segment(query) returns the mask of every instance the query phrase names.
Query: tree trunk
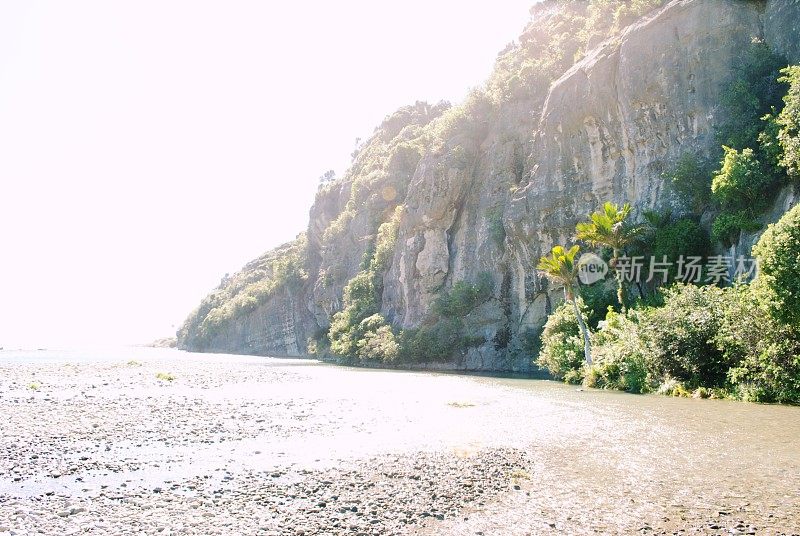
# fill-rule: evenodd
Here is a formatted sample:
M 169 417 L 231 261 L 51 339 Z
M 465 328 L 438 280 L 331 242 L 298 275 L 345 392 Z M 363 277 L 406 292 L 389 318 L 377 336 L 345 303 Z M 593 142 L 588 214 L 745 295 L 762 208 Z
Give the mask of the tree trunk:
M 617 294 L 617 299 L 619 303 L 621 312 L 624 313 L 626 309 L 625 300 L 625 291 L 624 282 L 622 277 L 617 270 L 617 266 L 619 255 L 619 251 L 615 249 L 611 260 L 611 267 L 614 271 L 614 275 L 617 280 L 618 285 Z
M 643 288 L 640 282 L 640 281 L 637 280 L 636 283 L 639 294 L 640 299 L 644 299 L 645 295 Z
M 580 330 L 583 338 L 585 359 L 586 363 L 590 366 L 592 365 L 591 350 L 591 343 L 588 329 L 583 319 L 582 314 L 577 304 L 577 300 L 572 293 L 569 293 L 566 298 L 572 303 Z

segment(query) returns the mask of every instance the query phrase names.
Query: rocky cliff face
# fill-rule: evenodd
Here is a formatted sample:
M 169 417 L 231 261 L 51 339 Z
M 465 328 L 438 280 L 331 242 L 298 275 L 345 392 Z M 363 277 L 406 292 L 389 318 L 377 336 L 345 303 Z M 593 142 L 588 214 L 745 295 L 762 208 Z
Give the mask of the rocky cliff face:
M 306 312 L 302 307 L 302 302 L 298 302 L 299 297 L 288 289 L 282 288 L 264 304 L 251 311 L 241 314 L 227 327 L 211 338 L 204 350 L 231 353 L 283 356 L 300 356 L 305 353 L 306 325 L 303 320 Z
M 267 298 L 216 333 L 205 349 L 265 354 L 303 354 L 308 339 L 324 332 L 341 306 L 343 290 L 370 257 L 379 224 L 398 217 L 394 253 L 380 274 L 379 312 L 397 329 L 414 328 L 429 322 L 433 301 L 459 281 L 475 281 L 486 272 L 493 278 L 493 295 L 464 316 L 464 331 L 475 343 L 443 366 L 474 370 L 528 370 L 531 365 L 531 344 L 557 297 L 535 271 L 536 260 L 554 244 L 570 241 L 575 224 L 605 201 L 630 202 L 639 210 L 668 207 L 679 212 L 684 209 L 661 176 L 687 150 L 710 156 L 717 147 L 712 128 L 720 119 L 720 96 L 738 57 L 754 39 L 762 40 L 793 62 L 800 61 L 800 1 L 743 2 L 728 0 L 675 0 L 655 10 L 596 46 L 574 65 L 571 57 L 536 63 L 565 21 L 556 3 L 540 8 L 516 47 L 500 56 L 494 79 L 501 77 L 503 65 L 534 65 L 551 76 L 510 76 L 504 86 L 508 91 L 492 91 L 493 81 L 459 107 L 419 104 L 402 109 L 386 119 L 356 157 L 345 177 L 321 188 L 310 214 L 302 285 L 273 289 Z M 185 348 L 199 349 L 186 334 L 178 339 Z

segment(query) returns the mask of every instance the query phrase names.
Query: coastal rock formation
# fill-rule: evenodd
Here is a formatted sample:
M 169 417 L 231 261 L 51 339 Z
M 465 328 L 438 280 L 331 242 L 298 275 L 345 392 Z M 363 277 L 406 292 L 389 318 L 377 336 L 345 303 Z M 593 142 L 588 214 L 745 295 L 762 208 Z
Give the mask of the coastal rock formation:
M 415 329 L 432 323 L 431 312 L 437 298 L 460 282 L 475 282 L 488 273 L 493 285 L 491 295 L 463 316 L 463 332 L 472 343 L 438 368 L 530 371 L 533 342 L 558 296 L 535 271 L 536 260 L 554 244 L 570 241 L 576 223 L 607 200 L 632 203 L 637 211 L 668 208 L 677 214 L 687 210 L 662 176 L 687 151 L 704 156 L 715 154 L 714 127 L 723 119 L 720 99 L 738 58 L 753 41 L 763 42 L 792 62 L 800 61 L 800 1 L 737 2 L 730 0 L 674 0 L 650 11 L 601 41 L 585 38 L 592 48 L 582 55 L 561 32 L 568 19 L 556 1 L 540 4 L 517 44 L 498 55 L 498 65 L 485 90 L 475 92 L 460 106 L 417 104 L 400 109 L 384 121 L 355 155 L 351 169 L 341 178 L 320 188 L 304 235 L 302 273 L 292 286 L 279 282 L 251 308 L 228 316 L 204 340 L 195 336 L 214 307 L 197 310 L 179 334 L 179 344 L 186 349 L 264 354 L 303 355 L 310 340 L 323 340 L 334 315 L 343 308 L 343 293 L 348 282 L 362 270 L 378 270 L 378 311 L 394 329 Z M 380 224 L 391 221 L 397 225 L 393 250 L 384 264 L 370 268 Z M 548 55 L 556 38 L 567 53 L 553 59 Z

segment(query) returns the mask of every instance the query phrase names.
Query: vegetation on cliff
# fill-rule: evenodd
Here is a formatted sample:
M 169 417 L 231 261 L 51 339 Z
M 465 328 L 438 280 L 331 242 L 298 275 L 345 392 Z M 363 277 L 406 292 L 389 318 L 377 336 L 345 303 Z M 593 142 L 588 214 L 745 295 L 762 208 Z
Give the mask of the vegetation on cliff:
M 297 292 L 307 280 L 308 276 L 305 267 L 308 246 L 305 234 L 300 234 L 297 239 L 268 252 L 247 264 L 242 270 L 231 277 L 226 275 L 215 290 L 202 300 L 201 304 L 192 312 L 178 331 L 177 336 L 180 345 L 201 351 L 211 348 L 215 337 L 225 332 L 236 320 L 253 311 L 277 292 Z
M 329 329 L 330 351 L 335 355 L 347 357 L 356 357 L 363 360 L 373 359 L 388 363 L 393 361 L 398 357 L 399 346 L 395 339 L 395 334 L 379 311 L 380 306 L 379 301 L 382 290 L 382 275 L 393 252 L 398 230 L 398 224 L 403 208 L 398 206 L 389 220 L 379 227 L 375 244 L 368 249 L 360 272 L 348 282 L 344 289 L 343 302 L 343 309 L 334 315 Z
M 773 52 L 765 43 L 756 40 L 743 56 L 732 81 L 723 93 L 722 103 L 726 119 L 717 127 L 717 139 L 721 143 L 723 152 L 720 168 L 713 174 L 711 185 L 712 198 L 719 206 L 719 214 L 712 225 L 713 238 L 726 244 L 735 242 L 740 232 L 752 232 L 764 227 L 760 218 L 771 205 L 778 190 L 788 182 L 786 171 L 779 164 L 776 154 L 781 151 L 775 138 L 777 133 L 775 116 L 784 104 L 782 97 L 785 93 L 784 78 L 779 76 L 781 68 L 786 66 L 786 60 Z
M 439 154 L 448 167 L 465 168 L 476 158 L 469 150 L 470 144 L 459 140 L 478 140 L 485 136 L 484 125 L 508 103 L 523 100 L 543 101 L 550 84 L 601 40 L 614 35 L 642 15 L 663 4 L 663 0 L 641 0 L 634 2 L 615 0 L 595 0 L 591 2 L 575 1 L 544 1 L 531 10 L 537 24 L 531 23 L 518 41 L 499 54 L 494 71 L 484 86 L 473 90 L 462 104 L 444 109 L 426 125 L 414 129 L 409 141 L 388 143 L 412 152 L 416 157 L 415 165 L 425 154 Z M 310 340 L 310 348 L 320 355 L 328 351 L 341 359 L 380 362 L 425 362 L 448 361 L 462 355 L 467 348 L 485 343 L 486 339 L 465 329 L 465 320 L 478 306 L 491 298 L 494 287 L 491 277 L 480 274 L 477 281 L 454 281 L 451 286 L 442 288 L 422 323 L 414 328 L 401 329 L 391 326 L 392 319 L 382 313 L 382 278 L 389 265 L 367 259 L 361 271 L 344 285 L 342 310 L 334 314 L 327 335 Z M 380 217 L 366 196 L 377 196 L 386 186 L 374 179 L 367 181 L 363 177 L 396 177 L 401 174 L 385 169 L 386 157 L 376 158 L 375 141 L 370 141 L 357 156 L 349 173 L 353 180 L 350 198 L 343 212 L 333 221 L 324 234 L 324 247 L 335 248 L 356 212 L 369 211 L 380 227 L 398 217 L 398 213 Z M 490 238 L 500 247 L 505 239 L 501 208 L 495 206 L 486 213 Z M 402 182 L 391 185 L 399 200 L 404 198 L 408 185 Z M 384 147 L 392 135 L 383 135 L 380 147 Z M 514 174 L 520 179 L 522 171 L 520 163 Z
M 543 348 L 537 361 L 559 379 L 588 386 L 699 397 L 726 397 L 765 402 L 800 403 L 800 276 L 796 270 L 800 259 L 800 204 L 784 214 L 778 223 L 769 226 L 753 249 L 761 270 L 754 282 L 733 281 L 733 286 L 674 284 L 641 297 L 635 308 L 620 312 L 609 306 L 607 315 L 592 334 L 594 364 L 588 365 L 577 358 L 581 346 L 576 334 L 580 321 L 572 304 L 563 304 L 548 319 L 543 336 Z M 758 120 L 775 126 L 773 137 L 748 125 L 737 125 L 750 137 L 738 139 L 758 143 L 755 148 L 745 147 L 740 150 L 725 146 L 721 168 L 714 174 L 710 189 L 721 204 L 722 216 L 739 211 L 751 211 L 748 216 L 758 213 L 777 181 L 786 185 L 793 178 L 798 142 L 797 118 L 800 101 L 800 68 L 783 68 L 780 81 L 790 84 L 783 98 L 783 109 Z M 577 235 L 593 244 L 604 244 L 587 232 L 586 224 L 578 224 Z M 695 174 L 698 168 L 682 161 L 680 175 Z M 686 242 L 679 236 L 688 232 L 688 226 L 674 234 L 677 242 Z M 768 154 L 774 155 L 770 163 L 764 159 Z M 742 103 L 735 103 L 738 110 L 744 110 Z
M 588 366 L 580 357 L 582 349 L 573 305 L 564 303 L 550 316 L 544 330 L 543 347 L 537 361 L 555 376 L 569 382 L 642 393 L 658 391 L 667 394 L 704 397 L 731 397 L 754 401 L 800 403 L 800 323 L 798 319 L 798 300 L 800 284 L 796 269 L 800 253 L 800 206 L 796 206 L 766 232 L 753 250 L 761 261 L 761 274 L 753 283 L 722 287 L 714 285 L 701 286 L 677 283 L 660 291 L 659 306 L 642 302 L 622 314 L 610 308 L 605 319 L 592 334 L 594 364 Z

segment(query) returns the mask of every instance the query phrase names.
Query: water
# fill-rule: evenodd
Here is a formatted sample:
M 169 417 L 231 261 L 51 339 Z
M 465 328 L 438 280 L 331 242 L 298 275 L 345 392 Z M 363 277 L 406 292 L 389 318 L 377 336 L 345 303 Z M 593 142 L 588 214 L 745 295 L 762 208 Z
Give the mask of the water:
M 800 511 L 800 408 L 710 400 L 679 399 L 575 388 L 550 381 L 494 378 L 339 367 L 306 360 L 191 354 L 172 350 L 130 349 L 117 353 L 0 352 L 0 403 L 7 418 L 1 425 L 4 439 L 24 446 L 25 457 L 37 451 L 40 462 L 13 460 L 30 468 L 21 481 L 0 477 L 0 495 L 29 496 L 49 490 L 71 493 L 126 481 L 144 487 L 220 470 L 333 467 L 389 453 L 454 452 L 467 456 L 482 449 L 513 447 L 534 452 L 536 484 L 548 492 L 537 497 L 537 508 L 569 513 L 564 504 L 585 501 L 597 511 L 616 511 L 620 501 L 637 505 L 627 509 L 631 517 L 647 513 L 731 509 L 733 504 L 790 518 Z M 88 456 L 96 469 L 82 471 L 82 482 L 48 476 L 53 467 L 73 466 L 79 456 Z M 56 428 L 66 438 L 56 441 L 63 452 L 57 455 L 46 449 Z M 171 371 L 177 379 L 170 383 L 155 380 L 156 371 Z M 24 389 L 32 380 L 42 384 L 38 392 Z M 30 427 L 30 412 L 37 412 L 38 427 Z M 506 505 L 523 511 L 534 503 Z M 121 471 L 107 471 L 123 459 Z

